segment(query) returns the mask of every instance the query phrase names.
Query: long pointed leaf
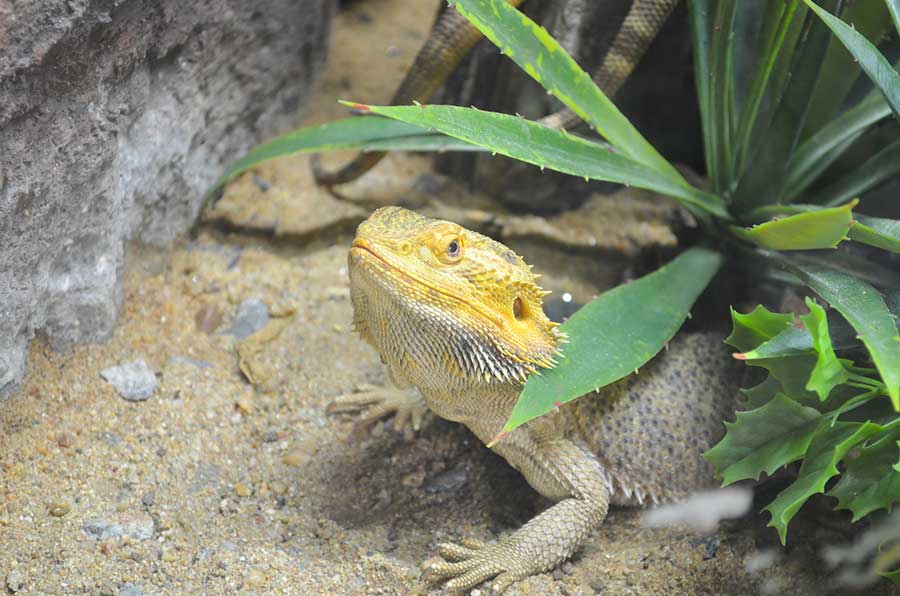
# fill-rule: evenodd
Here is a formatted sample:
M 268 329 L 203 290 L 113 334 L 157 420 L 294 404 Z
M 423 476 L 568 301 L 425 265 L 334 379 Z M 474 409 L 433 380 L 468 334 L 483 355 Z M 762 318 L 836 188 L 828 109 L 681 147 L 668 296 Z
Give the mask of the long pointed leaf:
M 627 156 L 656 170 L 663 175 L 677 181 L 684 180 L 670 163 L 659 154 L 633 126 L 630 122 L 548 32 L 504 0 L 451 0 L 450 4 L 542 86 L 585 120 L 605 138 Z
M 734 198 L 735 204 L 744 209 L 762 204 L 774 202 L 782 196 L 787 173 L 787 166 L 799 140 L 809 107 L 813 89 L 822 65 L 823 56 L 830 36 L 827 29 L 816 21 L 807 20 L 801 40 L 797 45 L 791 74 L 783 95 L 775 110 L 771 125 L 762 138 L 762 144 L 754 147 L 753 161 L 742 177 Z M 805 7 L 801 6 L 794 18 L 799 19 L 806 15 Z
M 900 253 L 900 220 L 895 220 L 857 215 L 855 224 L 850 228 L 849 236 L 852 240 L 863 243 L 896 253 Z
M 846 99 L 862 72 L 855 60 L 839 40 L 835 37 L 831 41 L 825 55 L 823 67 L 813 93 L 812 103 L 804 132 L 804 139 L 824 126 L 832 119 Z M 846 8 L 841 14 L 841 18 L 858 32 L 873 42 L 882 38 L 892 28 L 885 4 L 876 1 L 846 2 Z
M 801 144 L 794 153 L 789 164 L 786 186 L 782 196 L 789 201 L 794 199 L 810 186 L 821 173 L 843 153 L 862 133 L 869 126 L 888 116 L 892 111 L 880 93 L 873 93 L 824 127 Z
M 718 164 L 715 171 L 717 176 L 711 179 L 712 188 L 721 193 L 730 187 L 733 140 L 732 120 L 735 108 L 732 102 L 733 98 L 730 92 L 734 86 L 733 73 L 733 50 L 732 39 L 735 21 L 736 5 L 735 0 L 721 0 L 718 5 L 713 26 L 710 65 L 712 76 L 711 98 L 710 99 L 712 132 L 711 139 L 714 144 L 706 148 L 714 157 Z
M 840 40 L 857 61 L 863 70 L 885 97 L 896 118 L 900 121 L 900 75 L 877 49 L 864 36 L 848 25 L 819 7 L 810 0 L 803 0 L 825 23 Z
M 319 126 L 298 129 L 274 138 L 257 146 L 232 165 L 228 170 L 216 183 L 210 192 L 213 192 L 232 178 L 262 162 L 279 157 L 301 153 L 307 153 L 341 149 L 355 149 L 366 150 L 402 148 L 403 143 L 410 143 L 409 137 L 416 137 L 420 142 L 424 142 L 423 136 L 431 136 L 436 141 L 442 138 L 445 144 L 455 145 L 457 141 L 432 133 L 417 126 L 384 118 L 354 117 L 330 122 Z M 402 138 L 395 147 L 391 142 Z
M 553 410 L 560 403 L 564 403 L 616 381 L 635 371 L 658 353 L 680 328 L 697 298 L 722 265 L 722 257 L 718 252 L 695 246 L 651 274 L 608 291 L 578 311 L 559 327 L 570 337 L 562 349 L 563 357 L 555 368 L 530 377 L 504 428 L 505 433 L 528 421 Z M 666 300 L 656 299 L 664 293 Z
M 848 174 L 821 190 L 813 194 L 812 198 L 825 205 L 832 206 L 842 203 L 852 197 L 858 196 L 888 179 L 900 172 L 900 139 L 884 148 Z
M 704 141 L 707 176 L 712 180 L 718 179 L 718 162 L 712 149 L 714 142 L 713 138 L 712 109 L 711 103 L 712 93 L 712 77 L 710 67 L 711 37 L 713 26 L 714 9 L 711 5 L 711 0 L 689 0 L 690 22 L 693 45 L 694 75 L 697 92 L 701 123 Z
M 636 162 L 608 147 L 515 116 L 453 106 L 368 106 L 360 104 L 348 104 L 357 108 L 427 128 L 432 128 L 450 136 L 484 147 L 491 151 L 539 166 L 590 179 L 605 180 L 652 190 L 671 196 L 697 212 L 729 218 L 723 202 L 719 197 L 674 180 L 642 163 Z
M 759 66 L 753 80 L 747 104 L 742 111 L 739 128 L 735 140 L 735 144 L 742 157 L 749 153 L 750 136 L 756 122 L 760 106 L 762 101 L 777 59 L 784 43 L 788 30 L 796 12 L 798 4 L 797 0 L 793 0 L 785 4 L 769 2 L 766 4 L 777 11 L 777 17 L 765 42 L 761 47 L 762 58 L 759 62 Z
M 886 0 L 886 4 L 890 13 L 892 20 L 897 31 L 898 35 L 900 35 L 900 0 Z

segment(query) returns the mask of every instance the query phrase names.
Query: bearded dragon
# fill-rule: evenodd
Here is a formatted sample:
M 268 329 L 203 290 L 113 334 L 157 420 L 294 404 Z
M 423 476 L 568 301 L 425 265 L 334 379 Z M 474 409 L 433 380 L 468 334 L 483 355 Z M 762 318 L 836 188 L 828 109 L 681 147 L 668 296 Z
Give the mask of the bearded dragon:
M 449 591 L 466 589 L 492 578 L 490 591 L 497 595 L 518 579 L 550 570 L 573 555 L 605 518 L 609 504 L 639 505 L 677 499 L 714 482 L 712 468 L 701 456 L 724 432 L 723 421 L 732 413 L 738 381 L 733 362 L 720 338 L 707 334 L 694 334 L 679 338 L 638 373 L 513 430 L 493 448 L 524 476 L 533 489 L 556 503 L 509 536 L 493 544 L 470 541 L 443 544 L 437 550 L 443 559 L 426 567 L 424 577 L 431 582 L 445 581 Z M 378 351 L 398 387 L 414 386 L 434 415 L 465 424 L 483 443 L 492 440 L 504 425 L 528 375 L 552 367 L 559 356 L 562 335 L 542 310 L 543 290 L 536 284 L 536 276 L 520 256 L 500 243 L 448 221 L 431 219 L 399 207 L 384 207 L 360 224 L 349 252 L 349 278 L 355 330 Z M 357 403 L 376 402 L 374 415 L 415 410 L 415 402 L 386 391 L 379 396 L 367 393 Z M 352 395 L 340 408 L 351 405 Z
M 432 97 L 469 51 L 482 37 L 482 33 L 472 25 L 460 14 L 451 8 L 441 13 L 426 40 L 391 100 L 391 105 L 404 105 L 416 102 L 426 103 Z M 679 0 L 632 0 L 632 4 L 593 78 L 604 93 L 612 97 L 634 69 Z M 318 184 L 328 187 L 351 182 L 374 167 L 384 157 L 384 152 L 362 152 L 352 161 L 335 172 L 322 171 L 317 155 L 311 163 L 315 179 Z M 540 122 L 551 128 L 569 129 L 580 124 L 580 118 L 568 107 L 542 118 Z M 524 0 L 508 0 L 509 4 L 517 8 Z

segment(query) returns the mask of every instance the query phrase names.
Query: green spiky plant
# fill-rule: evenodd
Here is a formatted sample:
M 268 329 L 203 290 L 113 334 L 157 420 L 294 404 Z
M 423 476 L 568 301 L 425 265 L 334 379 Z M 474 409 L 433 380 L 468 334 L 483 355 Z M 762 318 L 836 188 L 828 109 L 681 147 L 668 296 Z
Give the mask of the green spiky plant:
M 571 175 L 641 187 L 673 198 L 693 214 L 714 241 L 691 248 L 654 273 L 601 295 L 563 324 L 570 339 L 559 367 L 529 379 L 504 432 L 638 369 L 664 347 L 681 326 L 699 295 L 727 261 L 722 247 L 733 246 L 791 283 L 807 287 L 833 308 L 829 312 L 807 298 L 807 315 L 771 313 L 761 307 L 749 314 L 733 313 L 734 331 L 727 341 L 740 352 L 735 356 L 769 372 L 765 382 L 746 391 L 749 401 L 720 444 L 707 454 L 727 483 L 768 473 L 792 462 L 801 462 L 797 478 L 767 508 L 783 541 L 792 516 L 812 494 L 824 492 L 831 478 L 841 476 L 828 493 L 857 519 L 900 500 L 900 339 L 895 313 L 900 312 L 900 274 L 869 259 L 835 248 L 849 243 L 900 254 L 900 221 L 857 214 L 857 198 L 900 173 L 900 75 L 878 48 L 897 44 L 900 15 L 898 0 L 839 1 L 771 0 L 764 2 L 693 0 L 689 2 L 696 80 L 710 191 L 692 186 L 656 151 L 547 32 L 502 0 L 456 0 L 449 3 L 550 93 L 581 116 L 603 140 L 578 137 L 514 116 L 454 106 L 376 106 L 347 102 L 358 110 L 383 117 L 351 118 L 292 132 L 257 148 L 234 165 L 217 185 L 265 160 L 289 154 L 337 149 L 382 150 L 484 150 Z

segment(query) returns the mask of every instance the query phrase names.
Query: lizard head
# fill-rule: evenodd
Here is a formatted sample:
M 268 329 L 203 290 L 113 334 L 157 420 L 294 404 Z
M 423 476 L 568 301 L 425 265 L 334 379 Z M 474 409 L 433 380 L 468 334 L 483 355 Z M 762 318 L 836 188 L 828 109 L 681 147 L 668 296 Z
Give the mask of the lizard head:
M 447 329 L 443 341 L 461 344 L 448 347 L 465 372 L 491 377 L 502 381 L 523 380 L 530 372 L 554 366 L 562 336 L 543 311 L 542 298 L 546 293 L 536 283 L 536 276 L 520 256 L 504 245 L 452 222 L 428 218 L 400 207 L 386 207 L 377 210 L 359 226 L 350 251 L 351 294 L 358 283 L 376 286 L 382 300 L 394 300 L 399 311 L 410 316 L 439 318 Z M 366 308 L 355 299 L 356 323 L 363 333 L 397 333 L 396 329 L 386 328 L 376 331 L 361 310 Z

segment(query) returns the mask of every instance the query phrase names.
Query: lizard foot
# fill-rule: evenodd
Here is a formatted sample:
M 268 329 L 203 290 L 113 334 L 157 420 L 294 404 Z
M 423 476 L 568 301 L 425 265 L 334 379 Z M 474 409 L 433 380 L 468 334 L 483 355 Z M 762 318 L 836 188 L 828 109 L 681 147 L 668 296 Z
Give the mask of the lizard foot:
M 444 543 L 438 546 L 438 553 L 442 559 L 426 565 L 423 571 L 422 580 L 434 584 L 445 581 L 444 591 L 450 593 L 458 593 L 471 588 L 489 579 L 494 578 L 490 585 L 490 593 L 494 596 L 502 593 L 513 583 L 540 570 L 531 570 L 526 553 L 520 551 L 514 536 L 498 543 L 490 544 L 474 540 L 463 540 L 460 544 L 452 543 Z
M 393 424 L 395 430 L 415 432 L 419 431 L 428 409 L 417 392 L 398 389 L 365 385 L 357 392 L 341 396 L 332 401 L 326 408 L 326 414 L 345 414 L 362 413 L 354 425 L 354 432 L 366 431 L 378 421 L 393 415 L 394 419 Z

